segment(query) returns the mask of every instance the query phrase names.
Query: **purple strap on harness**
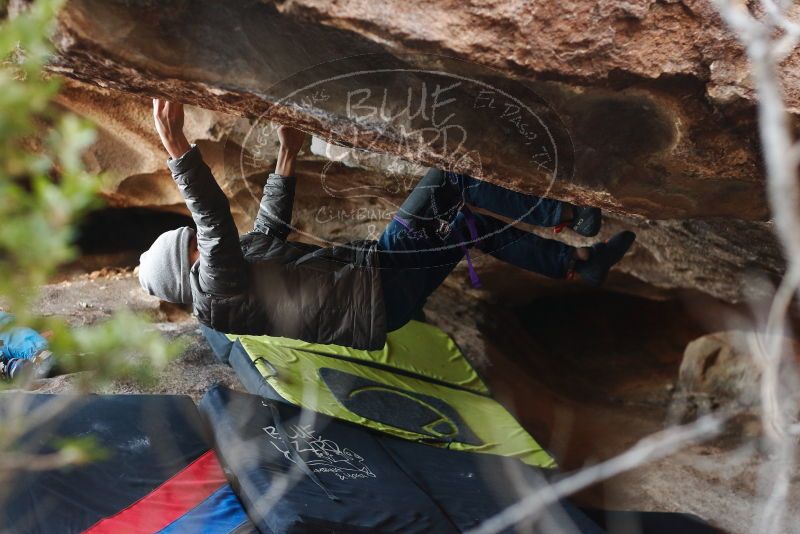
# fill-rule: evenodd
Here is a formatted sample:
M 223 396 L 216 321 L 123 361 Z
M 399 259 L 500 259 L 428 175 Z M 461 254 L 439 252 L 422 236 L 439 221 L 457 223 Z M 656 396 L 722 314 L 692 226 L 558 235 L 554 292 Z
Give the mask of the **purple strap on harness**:
M 474 288 L 481 288 L 482 285 L 472 262 L 469 250 L 465 243 L 460 231 L 456 229 L 459 238 L 462 242 L 460 246 L 467 262 L 468 272 L 471 283 Z M 471 240 L 477 242 L 478 238 L 478 232 L 474 217 L 469 209 L 465 207 L 462 210 L 465 216 L 465 220 L 469 231 Z M 409 221 L 396 215 L 392 218 L 407 229 L 412 230 Z
M 469 278 L 473 287 L 477 289 L 483 287 L 476 271 L 474 268 L 468 247 L 462 242 L 461 247 L 464 253 L 465 258 L 467 262 Z M 465 216 L 465 220 L 469 231 L 471 240 L 477 243 L 478 239 L 478 232 L 474 217 L 471 211 L 465 206 L 461 209 Z
M 402 218 L 397 215 L 394 215 L 393 218 L 396 221 L 404 227 L 409 230 L 411 230 L 412 229 L 409 223 L 406 219 Z

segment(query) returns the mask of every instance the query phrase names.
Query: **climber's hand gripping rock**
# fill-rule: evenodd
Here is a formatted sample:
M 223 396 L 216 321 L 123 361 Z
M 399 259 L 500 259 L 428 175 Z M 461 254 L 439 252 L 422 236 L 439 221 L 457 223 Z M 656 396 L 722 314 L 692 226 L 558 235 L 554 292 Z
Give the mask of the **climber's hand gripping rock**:
M 164 147 L 173 159 L 177 159 L 190 150 L 191 146 L 183 133 L 184 119 L 184 113 L 183 104 L 179 103 L 175 103 L 160 99 L 153 99 L 153 114 L 157 131 Z

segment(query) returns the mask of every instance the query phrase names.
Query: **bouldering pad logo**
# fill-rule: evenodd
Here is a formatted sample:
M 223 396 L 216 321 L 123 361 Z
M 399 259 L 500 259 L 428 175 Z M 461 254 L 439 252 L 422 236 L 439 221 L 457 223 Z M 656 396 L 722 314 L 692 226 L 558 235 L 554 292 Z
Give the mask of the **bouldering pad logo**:
M 328 389 L 345 409 L 379 425 L 385 425 L 416 433 L 432 441 L 447 442 L 458 442 L 476 446 L 483 445 L 483 441 L 472 431 L 456 410 L 443 399 L 387 385 L 355 375 L 334 369 L 322 367 L 318 373 Z
M 277 147 L 276 124 L 283 122 L 314 133 L 309 155 L 298 163 L 302 194 L 313 200 L 312 213 L 304 213 L 302 226 L 282 221 L 303 238 L 325 245 L 348 246 L 348 242 L 360 239 L 377 239 L 429 166 L 441 169 L 450 178 L 465 175 L 490 182 L 509 177 L 519 192 L 537 192 L 545 195 L 555 180 L 571 180 L 573 164 L 572 144 L 565 127 L 549 104 L 529 87 L 467 62 L 436 56 L 422 55 L 400 58 L 392 55 L 368 54 L 329 62 L 304 70 L 264 91 L 267 98 L 273 103 L 269 111 L 253 122 L 241 144 L 238 171 L 242 177 L 252 176 L 256 169 L 268 170 L 273 163 Z M 464 240 L 440 246 L 451 247 L 474 243 L 485 236 L 468 236 Z M 523 216 L 490 231 L 499 232 L 517 223 Z M 533 200 L 528 212 L 538 209 L 539 203 Z M 448 212 L 434 215 L 447 218 Z
M 363 457 L 348 448 L 342 448 L 335 442 L 317 434 L 311 426 L 305 425 L 289 425 L 285 428 L 286 432 L 286 437 L 294 451 L 289 450 L 278 429 L 272 425 L 262 428 L 272 445 L 288 461 L 296 464 L 295 453 L 300 454 L 310 469 L 317 474 L 328 473 L 336 476 L 341 480 L 348 480 L 370 478 L 376 478 L 376 476 L 366 463 Z

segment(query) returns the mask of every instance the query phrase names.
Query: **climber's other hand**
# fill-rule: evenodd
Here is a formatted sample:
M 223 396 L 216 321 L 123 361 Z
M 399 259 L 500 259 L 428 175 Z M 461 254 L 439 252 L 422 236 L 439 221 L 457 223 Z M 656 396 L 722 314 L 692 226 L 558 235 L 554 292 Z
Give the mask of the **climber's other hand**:
M 163 145 L 172 158 L 177 159 L 190 150 L 191 146 L 183 133 L 184 119 L 184 113 L 183 104 L 171 102 L 157 98 L 153 100 L 153 113 L 156 129 Z

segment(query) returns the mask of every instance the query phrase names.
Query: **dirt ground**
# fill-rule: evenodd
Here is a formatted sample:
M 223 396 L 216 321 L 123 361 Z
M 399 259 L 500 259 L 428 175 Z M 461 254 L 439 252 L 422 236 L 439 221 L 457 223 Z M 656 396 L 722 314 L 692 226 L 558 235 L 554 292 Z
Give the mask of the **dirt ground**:
M 488 303 L 479 293 L 449 282 L 432 297 L 426 309 L 427 320 L 451 333 L 497 396 L 538 440 L 548 443 L 566 472 L 618 454 L 664 425 L 684 342 L 698 334 L 698 327 L 670 309 L 671 304 L 643 303 L 624 297 L 578 296 L 546 301 L 536 308 L 508 309 Z M 767 457 L 756 445 L 757 426 L 741 421 L 721 437 L 709 443 L 692 446 L 665 459 L 647 465 L 584 492 L 576 498 L 583 503 L 616 509 L 691 512 L 730 532 L 741 534 L 755 532 L 758 484 L 769 484 L 769 479 L 759 480 L 759 470 Z M 231 368 L 216 361 L 192 317 L 180 310 L 166 309 L 140 291 L 132 271 L 122 268 L 70 275 L 45 287 L 38 310 L 42 315 L 61 315 L 76 327 L 105 319 L 117 308 L 126 308 L 150 315 L 154 328 L 169 338 L 182 337 L 187 343 L 185 354 L 174 360 L 145 392 L 189 395 L 197 402 L 215 382 L 243 390 Z M 37 391 L 54 393 L 68 391 L 75 377 L 67 375 L 38 381 Z M 599 334 L 619 328 L 619 323 L 637 331 L 637 343 L 619 343 L 619 337 Z M 140 385 L 116 381 L 101 392 L 118 393 L 143 392 Z M 575 310 L 591 310 L 603 304 L 608 312 L 595 322 Z M 797 482 L 790 499 L 792 518 L 800 511 Z M 791 524 L 786 532 L 800 532 L 800 524 Z
M 197 402 L 215 384 L 220 383 L 232 388 L 242 389 L 232 369 L 228 366 L 217 362 L 199 330 L 198 324 L 189 314 L 174 308 L 165 309 L 156 298 L 148 296 L 141 290 L 131 270 L 125 268 L 96 271 L 91 274 L 79 274 L 44 287 L 38 312 L 44 315 L 57 315 L 63 317 L 71 324 L 77 326 L 90 324 L 110 317 L 114 310 L 124 308 L 148 315 L 153 321 L 153 327 L 169 339 L 181 338 L 186 344 L 186 349 L 181 356 L 168 364 L 154 384 L 147 386 L 147 393 L 187 394 Z M 56 393 L 68 390 L 75 376 L 63 375 L 39 381 L 35 386 L 39 392 Z M 142 392 L 142 385 L 118 380 L 97 392 L 112 393 L 127 393 Z

